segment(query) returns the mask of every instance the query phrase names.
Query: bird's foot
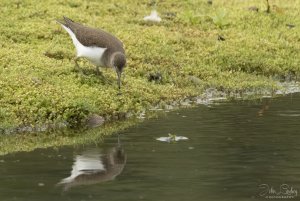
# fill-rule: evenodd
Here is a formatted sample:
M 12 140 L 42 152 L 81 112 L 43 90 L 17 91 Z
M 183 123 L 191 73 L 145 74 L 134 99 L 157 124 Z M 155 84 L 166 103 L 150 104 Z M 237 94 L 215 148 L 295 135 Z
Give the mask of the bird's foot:
M 104 72 L 99 71 L 99 69 L 96 70 L 96 75 L 99 76 L 100 80 L 101 78 L 103 82 L 106 83 L 107 83 L 111 84 L 112 82 L 105 77 L 103 73 Z
M 99 67 L 96 67 L 96 75 L 101 76 L 103 76 L 103 74 L 99 69 Z

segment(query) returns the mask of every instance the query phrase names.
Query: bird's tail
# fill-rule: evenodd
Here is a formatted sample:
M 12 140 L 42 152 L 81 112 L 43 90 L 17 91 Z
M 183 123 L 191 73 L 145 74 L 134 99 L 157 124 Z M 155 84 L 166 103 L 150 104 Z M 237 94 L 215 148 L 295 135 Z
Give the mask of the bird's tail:
M 72 20 L 64 16 L 63 15 L 63 19 L 57 19 L 56 22 L 67 27 L 69 27 L 70 22 L 71 23 L 74 23 Z
M 55 21 L 60 24 L 66 26 L 65 21 L 58 19 L 55 20 Z

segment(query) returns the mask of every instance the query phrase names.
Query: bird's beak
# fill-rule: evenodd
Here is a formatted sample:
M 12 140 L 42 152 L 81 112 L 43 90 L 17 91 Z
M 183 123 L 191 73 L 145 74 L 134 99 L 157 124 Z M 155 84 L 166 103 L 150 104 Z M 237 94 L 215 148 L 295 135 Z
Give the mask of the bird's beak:
M 120 91 L 121 88 L 121 72 L 119 71 L 117 71 L 118 81 L 118 87 Z

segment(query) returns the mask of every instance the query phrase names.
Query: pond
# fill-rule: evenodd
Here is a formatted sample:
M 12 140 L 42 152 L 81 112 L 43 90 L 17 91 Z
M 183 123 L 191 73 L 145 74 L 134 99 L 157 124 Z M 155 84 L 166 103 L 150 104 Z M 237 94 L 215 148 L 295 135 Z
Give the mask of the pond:
M 223 102 L 210 105 L 173 111 L 156 119 L 147 120 L 141 124 L 116 135 L 105 138 L 103 142 L 83 146 L 40 149 L 27 153 L 21 152 L 0 157 L 0 201 L 66 201 L 70 200 L 75 201 L 103 200 L 110 201 L 157 200 L 164 201 L 235 200 L 262 200 L 280 198 L 299 199 L 300 181 L 300 94 L 293 94 L 287 96 L 274 99 L 267 98 L 254 101 L 243 101 Z M 169 143 L 156 140 L 156 138 L 169 135 L 186 136 L 188 140 Z

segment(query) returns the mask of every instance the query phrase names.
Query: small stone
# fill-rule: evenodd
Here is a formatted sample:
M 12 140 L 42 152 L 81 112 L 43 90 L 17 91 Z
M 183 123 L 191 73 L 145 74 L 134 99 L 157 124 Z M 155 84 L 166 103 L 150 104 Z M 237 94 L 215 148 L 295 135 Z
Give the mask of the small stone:
M 197 77 L 193 76 L 190 76 L 188 77 L 189 81 L 190 81 L 194 84 L 196 85 L 200 85 L 202 82 L 202 80 Z
M 174 108 L 174 106 L 170 105 L 166 105 L 165 108 L 167 110 L 173 110 Z
M 182 106 L 190 106 L 191 105 L 191 101 L 187 99 L 186 99 L 180 102 L 181 107 Z
M 207 2 L 210 6 L 211 4 L 212 6 L 213 2 L 212 0 L 208 0 Z
M 155 73 L 150 73 L 148 77 L 148 81 L 151 82 L 152 81 L 157 82 L 161 82 L 162 81 L 162 77 L 161 73 L 157 72 Z
M 91 115 L 87 118 L 86 125 L 91 128 L 94 128 L 99 126 L 103 124 L 105 121 L 103 117 L 96 114 L 93 114 Z

